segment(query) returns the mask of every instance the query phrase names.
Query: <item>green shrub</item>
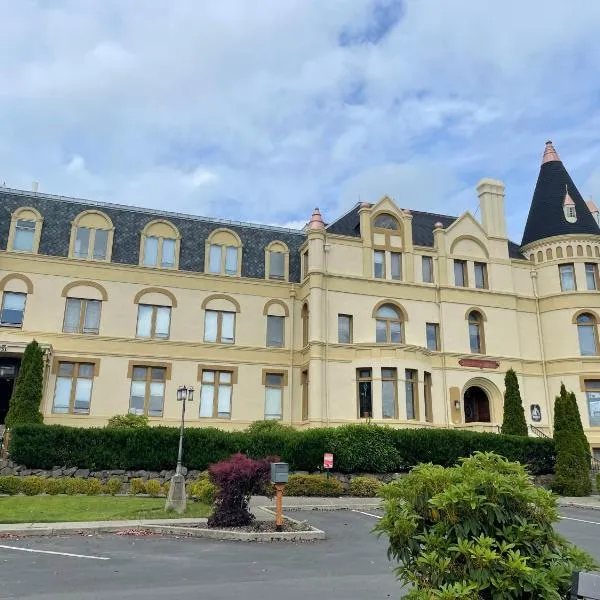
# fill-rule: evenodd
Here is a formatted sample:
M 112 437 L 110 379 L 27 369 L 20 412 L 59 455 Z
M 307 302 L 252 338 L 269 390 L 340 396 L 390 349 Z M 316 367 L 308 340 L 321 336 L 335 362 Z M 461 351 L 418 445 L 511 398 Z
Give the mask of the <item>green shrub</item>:
M 135 478 L 131 480 L 131 494 L 135 496 L 139 494 L 143 494 L 146 493 L 146 485 L 143 479 L 139 478 Z
M 167 496 L 168 496 L 169 491 L 170 487 L 170 481 L 168 481 L 163 484 L 164 495 Z
M 382 484 L 377 478 L 366 476 L 359 476 L 352 479 L 349 486 L 349 495 L 360 497 L 373 497 L 377 496 L 378 492 L 382 485 Z
M 44 374 L 43 351 L 37 341 L 33 340 L 25 349 L 9 405 L 9 409 L 6 418 L 6 425 L 11 428 L 20 424 L 38 424 L 43 422 L 43 417 L 40 411 L 40 404 L 42 399 Z
M 108 419 L 107 428 L 132 428 L 149 427 L 149 422 L 148 417 L 144 415 L 136 415 L 130 413 L 123 415 L 116 415 Z
M 119 478 L 113 477 L 108 480 L 104 487 L 104 493 L 114 496 L 120 493 L 122 486 L 122 482 Z
M 102 494 L 102 485 L 99 479 L 94 478 L 90 478 L 85 481 L 85 489 L 86 489 L 85 493 L 90 496 Z
M 218 487 L 212 483 L 207 479 L 201 479 L 188 484 L 188 496 L 197 499 L 206 504 L 212 505 L 214 502 L 218 493 Z
M 525 418 L 518 380 L 515 372 L 512 368 L 507 371 L 505 378 L 504 409 L 503 423 L 501 430 L 503 434 L 523 436 L 528 436 L 528 430 Z
M 29 496 L 33 496 L 38 495 L 43 493 L 45 488 L 43 479 L 39 477 L 35 476 L 22 477 L 21 490 L 25 495 Z
M 145 490 L 147 494 L 153 497 L 157 497 L 161 495 L 162 491 L 162 487 L 157 480 L 149 480 L 145 485 Z
M 461 462 L 460 466 L 448 468 L 429 464 L 417 466 L 409 475 L 394 483 L 384 486 L 381 491 L 384 501 L 384 517 L 376 526 L 376 531 L 389 537 L 388 555 L 400 563 L 396 572 L 403 584 L 413 586 L 405 598 L 415 600 L 452 599 L 458 598 L 487 600 L 504 598 L 525 599 L 541 598 L 558 600 L 565 598 L 570 586 L 572 572 L 594 569 L 593 559 L 566 541 L 554 531 L 553 524 L 559 520 L 555 497 L 549 492 L 533 485 L 524 467 L 491 453 L 477 454 Z
M 87 494 L 88 487 L 87 480 L 82 478 L 65 478 L 61 481 L 63 481 L 64 489 L 64 493 L 68 495 L 74 495 Z
M 554 469 L 554 444 L 552 440 L 447 429 L 401 429 L 361 424 L 332 428 L 319 428 L 295 430 L 277 423 L 252 425 L 248 431 L 228 432 L 212 428 L 191 428 L 185 431 L 184 453 L 186 468 L 202 470 L 238 452 L 243 452 L 254 458 L 279 456 L 294 471 L 314 471 L 321 468 L 324 452 L 334 452 L 335 471 L 343 473 L 362 473 L 393 472 L 426 462 L 448 466 L 454 465 L 460 457 L 469 456 L 475 451 L 492 451 L 527 465 L 532 475 L 552 473 Z M 171 469 L 177 458 L 179 430 L 169 427 L 110 428 L 78 428 L 55 425 L 24 425 L 13 428 L 10 440 L 11 459 L 30 468 L 50 469 L 55 465 L 102 470 L 122 469 L 131 470 L 142 469 L 156 471 Z
M 599 472 L 596 476 L 596 488 L 597 492 L 600 492 L 600 474 Z
M 588 442 L 584 435 L 574 393 L 568 393 L 563 383 L 559 396 L 555 398 L 554 419 L 554 437 L 557 455 L 556 468 L 556 474 L 552 484 L 552 490 L 557 494 L 565 496 L 588 496 L 591 492 L 591 483 L 588 458 L 589 450 Z
M 337 497 L 344 494 L 344 488 L 340 481 L 332 477 L 327 477 L 323 475 L 290 475 L 288 483 L 285 487 L 284 494 L 288 496 L 302 496 L 325 497 Z
M 46 494 L 51 495 L 65 494 L 65 483 L 66 479 L 62 478 L 48 478 L 44 480 L 44 490 Z
M 0 494 L 12 495 L 16 495 L 20 493 L 22 488 L 21 482 L 22 478 L 15 476 L 0 476 Z

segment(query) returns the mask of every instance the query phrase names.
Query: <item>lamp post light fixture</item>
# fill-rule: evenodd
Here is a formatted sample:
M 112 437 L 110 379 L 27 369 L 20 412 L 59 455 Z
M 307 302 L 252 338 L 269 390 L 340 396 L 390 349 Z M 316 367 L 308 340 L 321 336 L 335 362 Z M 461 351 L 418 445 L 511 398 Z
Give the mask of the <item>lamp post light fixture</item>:
M 177 464 L 175 475 L 171 478 L 166 504 L 166 511 L 171 509 L 181 514 L 185 511 L 186 505 L 185 477 L 182 472 L 183 437 L 184 433 L 186 402 L 193 402 L 194 390 L 193 386 L 187 387 L 184 385 L 177 388 L 177 401 L 182 402 L 182 408 L 180 429 Z

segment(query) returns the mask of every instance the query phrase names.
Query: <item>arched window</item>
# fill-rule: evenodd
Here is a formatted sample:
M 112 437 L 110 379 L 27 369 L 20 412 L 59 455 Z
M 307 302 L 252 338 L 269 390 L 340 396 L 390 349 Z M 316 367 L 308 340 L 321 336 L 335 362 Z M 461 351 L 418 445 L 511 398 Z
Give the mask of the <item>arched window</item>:
M 308 345 L 309 335 L 309 313 L 308 304 L 305 303 L 302 307 L 301 313 L 302 325 L 302 343 L 303 347 Z
M 43 220 L 40 213 L 36 209 L 29 207 L 23 207 L 16 210 L 12 215 L 7 248 L 9 251 L 38 253 L 42 224 Z
M 546 259 L 548 260 L 552 260 L 553 258 L 553 252 L 551 248 L 548 248 L 546 251 Z
M 242 243 L 238 235 L 234 232 L 230 230 L 221 228 L 212 232 L 206 241 L 205 260 L 205 272 L 213 274 L 221 274 L 231 276 L 241 276 Z
M 598 354 L 598 338 L 596 318 L 592 314 L 586 313 L 582 313 L 576 319 L 579 341 L 580 351 L 581 355 L 585 356 Z
M 173 224 L 164 220 L 156 220 L 147 224 L 142 231 L 140 253 L 140 264 L 144 266 L 177 269 L 179 262 L 180 236 L 179 232 Z
M 279 241 L 274 241 L 269 244 L 265 250 L 265 274 L 267 279 L 287 281 L 289 272 L 289 251 L 287 245 Z
M 235 298 L 226 295 L 218 294 L 213 294 L 203 300 L 201 307 L 205 310 L 204 333 L 204 342 L 227 344 L 235 344 L 235 336 L 236 314 L 240 312 L 240 305 Z
M 572 246 L 567 246 L 566 251 L 567 257 L 573 257 L 573 250 Z
M 374 221 L 374 228 L 393 230 L 399 230 L 399 224 L 396 218 L 389 214 L 385 213 L 377 216 Z
M 560 246 L 556 248 L 556 257 L 559 258 L 563 258 L 563 250 Z
M 577 256 L 580 257 L 584 255 L 583 245 L 577 245 Z
M 285 343 L 285 319 L 289 314 L 289 310 L 286 304 L 280 300 L 273 299 L 267 302 L 262 313 L 266 316 L 266 347 L 284 347 Z
M 537 262 L 543 262 L 543 253 L 541 250 L 537 252 Z
M 470 349 L 472 353 L 482 354 L 485 353 L 484 326 L 483 328 L 483 317 L 481 313 L 475 310 L 474 310 L 469 313 L 468 318 Z
M 114 229 L 111 219 L 103 212 L 95 210 L 89 210 L 81 213 L 74 219 L 71 229 L 71 236 L 69 248 L 69 256 L 72 258 L 106 261 L 110 261 L 111 258 Z
M 375 314 L 376 320 L 376 343 L 394 343 L 396 344 L 403 343 L 404 338 L 402 313 L 397 307 L 392 304 L 383 304 L 377 310 Z

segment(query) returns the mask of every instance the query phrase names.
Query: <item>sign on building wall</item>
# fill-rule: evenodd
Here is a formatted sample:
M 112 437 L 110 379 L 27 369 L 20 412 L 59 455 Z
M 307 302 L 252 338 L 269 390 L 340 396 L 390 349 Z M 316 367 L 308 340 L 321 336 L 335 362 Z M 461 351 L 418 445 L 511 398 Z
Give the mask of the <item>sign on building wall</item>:
M 534 422 L 540 422 L 542 418 L 541 409 L 540 405 L 538 404 L 532 404 L 530 407 L 531 416 L 531 420 Z
M 482 369 L 497 369 L 499 366 L 499 362 L 491 360 L 479 359 L 459 359 L 459 365 L 467 367 L 474 367 Z

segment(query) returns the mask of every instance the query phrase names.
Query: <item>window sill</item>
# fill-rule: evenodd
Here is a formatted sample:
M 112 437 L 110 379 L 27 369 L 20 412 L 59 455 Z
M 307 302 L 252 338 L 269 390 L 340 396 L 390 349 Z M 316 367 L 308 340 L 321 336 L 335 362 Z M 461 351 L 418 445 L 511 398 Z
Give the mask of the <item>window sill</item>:
M 20 324 L 0 323 L 0 327 L 5 328 L 11 328 L 18 329 L 22 329 L 23 325 L 21 324 Z

